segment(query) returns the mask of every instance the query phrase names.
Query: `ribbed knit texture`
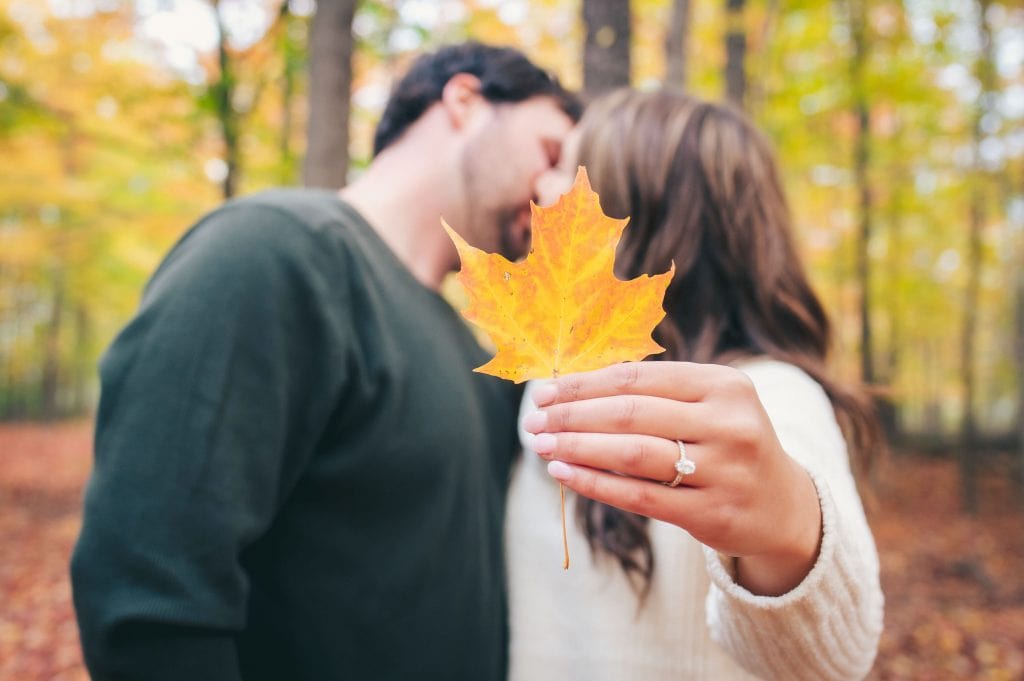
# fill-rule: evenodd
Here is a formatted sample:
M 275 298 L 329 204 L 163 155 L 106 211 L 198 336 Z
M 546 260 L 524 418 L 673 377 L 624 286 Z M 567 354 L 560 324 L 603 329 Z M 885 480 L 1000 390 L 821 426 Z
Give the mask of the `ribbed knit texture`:
M 684 679 L 726 681 L 757 678 L 825 681 L 863 678 L 873 663 L 881 630 L 883 597 L 879 586 L 877 554 L 850 471 L 846 447 L 823 389 L 797 367 L 770 360 L 755 360 L 741 367 L 752 379 L 786 451 L 809 471 L 820 495 L 824 529 L 821 550 L 814 568 L 797 588 L 781 597 L 755 596 L 733 582 L 732 561 L 703 546 L 678 527 L 656 521 L 648 523 L 657 563 L 650 593 L 642 608 L 617 563 L 605 556 L 594 558 L 575 520 L 575 495 L 566 497 L 573 565 L 563 572 L 557 483 L 546 474 L 544 461 L 528 450 L 513 476 L 506 518 L 506 543 L 510 589 L 510 681 L 583 680 L 591 681 Z M 522 412 L 533 410 L 528 389 Z

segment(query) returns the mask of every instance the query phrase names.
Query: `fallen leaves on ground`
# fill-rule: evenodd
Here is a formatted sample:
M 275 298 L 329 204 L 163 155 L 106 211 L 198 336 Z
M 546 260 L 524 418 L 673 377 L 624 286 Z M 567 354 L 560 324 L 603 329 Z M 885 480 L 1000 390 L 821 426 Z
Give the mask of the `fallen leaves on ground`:
M 1007 460 L 995 459 L 981 478 L 981 506 L 976 518 L 965 517 L 959 510 L 956 465 L 951 461 L 897 455 L 880 470 L 879 504 L 871 519 L 880 550 L 886 599 L 886 628 L 871 681 L 1008 681 L 1024 679 L 1024 501 L 1014 485 Z M 67 570 L 71 549 L 79 529 L 81 493 L 91 464 L 91 424 L 81 422 L 65 424 L 0 424 L 0 679 L 16 681 L 86 681 L 71 604 Z
M 91 465 L 91 423 L 77 422 L 49 426 L 38 424 L 0 425 L 0 679 L 15 681 L 88 681 L 88 676 L 83 668 L 77 629 L 72 609 L 68 570 L 71 549 L 79 531 L 82 489 Z
M 886 596 L 886 626 L 876 667 L 869 679 L 876 681 L 954 681 L 969 680 L 1014 681 L 1024 679 L 1024 495 L 1014 478 L 1012 460 L 1005 456 L 989 458 L 986 472 L 979 481 L 979 511 L 974 519 L 961 513 L 958 470 L 954 461 L 894 455 L 879 471 L 879 507 L 872 517 L 872 525 L 880 551 L 883 590 Z

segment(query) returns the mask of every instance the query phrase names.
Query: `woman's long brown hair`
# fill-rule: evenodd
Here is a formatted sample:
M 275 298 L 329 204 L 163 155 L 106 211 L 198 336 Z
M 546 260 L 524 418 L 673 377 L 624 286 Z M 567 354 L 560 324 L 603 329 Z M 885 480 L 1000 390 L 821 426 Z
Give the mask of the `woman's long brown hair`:
M 630 218 L 617 254 L 617 275 L 623 279 L 666 271 L 674 260 L 677 272 L 665 295 L 666 317 L 653 336 L 667 351 L 656 359 L 727 363 L 746 357 L 767 356 L 798 366 L 824 387 L 846 436 L 855 470 L 862 475 L 882 440 L 870 402 L 861 390 L 835 382 L 825 369 L 832 334 L 827 315 L 809 283 L 793 241 L 789 211 L 772 150 L 766 140 L 742 114 L 730 108 L 671 91 L 642 93 L 623 89 L 600 98 L 589 106 L 580 125 L 579 163 L 585 166 L 605 212 L 614 218 Z M 654 557 L 645 518 L 580 497 L 576 512 L 592 549 L 615 557 L 643 600 L 654 570 Z

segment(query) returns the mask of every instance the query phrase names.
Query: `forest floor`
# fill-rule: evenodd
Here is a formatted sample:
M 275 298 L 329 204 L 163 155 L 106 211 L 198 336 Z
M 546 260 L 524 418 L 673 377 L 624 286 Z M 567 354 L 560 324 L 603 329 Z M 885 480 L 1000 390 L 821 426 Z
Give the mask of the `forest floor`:
M 960 511 L 956 466 L 952 461 L 906 455 L 894 457 L 880 467 L 876 508 L 871 516 L 881 557 L 883 586 L 886 594 L 886 627 L 876 665 L 869 679 L 875 681 L 1024 680 L 1024 497 L 1011 485 L 1008 464 L 995 459 L 981 477 L 980 509 L 973 519 Z M 82 489 L 91 465 L 91 426 L 87 421 L 53 425 L 15 424 L 0 425 L 0 679 L 12 681 L 85 681 L 66 570 L 71 549 L 79 528 Z

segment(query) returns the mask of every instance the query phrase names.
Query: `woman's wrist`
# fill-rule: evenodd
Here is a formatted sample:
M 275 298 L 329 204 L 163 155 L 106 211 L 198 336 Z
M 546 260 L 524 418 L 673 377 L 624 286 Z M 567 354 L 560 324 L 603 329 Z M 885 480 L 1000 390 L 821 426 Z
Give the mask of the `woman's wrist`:
M 755 595 L 780 596 L 796 588 L 810 572 L 817 560 L 822 538 L 822 514 L 816 487 L 807 472 L 795 462 L 792 462 L 798 483 L 792 488 L 794 505 L 789 515 L 792 521 L 780 534 L 782 539 L 778 549 L 774 552 L 739 557 L 736 561 L 735 578 L 738 584 Z

